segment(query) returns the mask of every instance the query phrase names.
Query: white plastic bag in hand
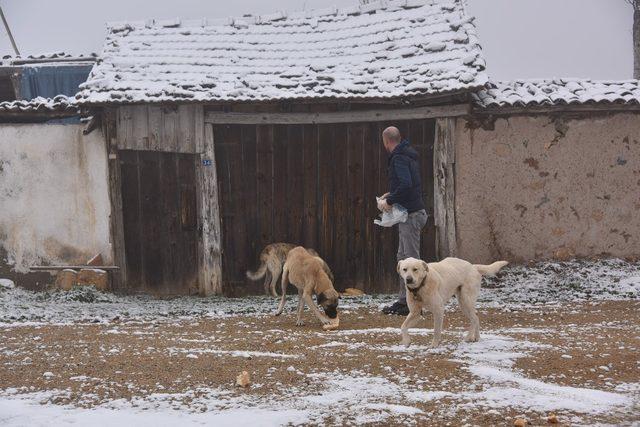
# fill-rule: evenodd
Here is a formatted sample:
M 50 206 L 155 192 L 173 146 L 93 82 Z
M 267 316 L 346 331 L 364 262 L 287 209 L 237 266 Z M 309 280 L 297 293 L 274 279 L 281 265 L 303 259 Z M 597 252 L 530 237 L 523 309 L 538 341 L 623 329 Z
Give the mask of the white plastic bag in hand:
M 374 222 L 377 225 L 385 227 L 390 227 L 398 223 L 406 222 L 408 217 L 408 213 L 406 209 L 402 206 L 398 204 L 393 204 L 391 210 L 382 212 L 380 219 L 375 219 Z M 381 199 L 377 197 L 376 199 L 378 203 Z

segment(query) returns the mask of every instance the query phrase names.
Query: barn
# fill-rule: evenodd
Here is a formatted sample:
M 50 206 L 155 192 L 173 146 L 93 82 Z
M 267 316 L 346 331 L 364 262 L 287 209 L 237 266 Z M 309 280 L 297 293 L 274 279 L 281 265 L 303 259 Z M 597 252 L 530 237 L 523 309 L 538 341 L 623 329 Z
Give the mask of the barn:
M 375 196 L 386 192 L 386 157 L 380 138 L 383 127 L 396 124 L 421 155 L 424 197 L 430 217 L 422 235 L 422 257 L 430 261 L 453 255 L 479 263 L 501 258 L 520 263 L 534 260 L 597 257 L 640 258 L 640 89 L 636 80 L 611 81 L 565 78 L 496 82 L 489 79 L 472 18 L 465 14 L 463 0 L 396 0 L 335 9 L 185 22 L 178 20 L 111 23 L 103 51 L 75 98 L 0 102 L 0 252 L 0 273 L 25 283 L 31 265 L 78 264 L 98 252 L 117 269 L 111 285 L 113 291 L 162 295 L 194 294 L 235 296 L 262 293 L 262 285 L 247 281 L 244 271 L 257 266 L 259 253 L 266 244 L 285 241 L 315 248 L 334 270 L 337 288 L 356 287 L 368 293 L 396 291 L 395 267 L 396 231 L 375 226 Z M 76 117 L 78 107 L 89 120 L 86 124 L 50 121 Z
M 236 295 L 258 291 L 262 285 L 247 283 L 245 270 L 256 266 L 258 253 L 266 244 L 285 241 L 315 248 L 333 268 L 337 288 L 358 287 L 368 292 L 393 291 L 397 282 L 395 270 L 396 232 L 375 227 L 375 196 L 386 192 L 386 157 L 379 137 L 384 126 L 396 124 L 422 155 L 424 190 L 429 209 L 447 212 L 448 194 L 434 194 L 434 188 L 445 188 L 452 171 L 446 164 L 434 174 L 433 158 L 451 147 L 445 143 L 451 131 L 451 118 L 468 113 L 470 93 L 486 84 L 485 66 L 472 21 L 465 14 L 461 2 L 390 1 L 340 10 L 332 9 L 214 21 L 183 22 L 176 20 L 111 24 L 102 55 L 77 97 L 79 105 L 100 116 L 108 147 L 112 237 L 115 263 L 123 268 L 116 289 L 171 293 L 222 293 Z M 431 218 L 423 237 L 423 252 L 430 260 L 442 255 L 438 240 L 446 241 Z

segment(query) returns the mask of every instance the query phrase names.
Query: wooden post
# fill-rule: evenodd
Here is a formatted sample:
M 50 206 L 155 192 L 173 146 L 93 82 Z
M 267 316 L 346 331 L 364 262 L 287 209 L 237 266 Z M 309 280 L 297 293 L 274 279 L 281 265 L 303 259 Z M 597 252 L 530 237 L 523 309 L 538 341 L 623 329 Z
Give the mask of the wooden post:
M 110 108 L 105 108 L 103 115 L 103 134 L 107 145 L 108 165 L 109 187 L 109 195 L 111 208 L 110 217 L 110 233 L 113 252 L 113 263 L 120 268 L 119 273 L 113 275 L 112 287 L 114 291 L 122 291 L 126 290 L 127 285 L 127 273 L 126 258 L 124 242 L 124 231 L 122 207 L 121 184 L 121 170 L 119 162 L 117 132 L 118 111 Z
M 20 53 L 9 26 L 1 7 L 0 8 L 0 17 L 2 20 L 7 34 L 9 38 L 16 56 L 20 57 Z
M 198 191 L 197 198 L 197 207 L 199 214 L 199 229 L 201 233 L 198 243 L 199 283 L 199 290 L 202 295 L 222 294 L 222 279 L 221 232 L 220 214 L 218 198 L 217 166 L 214 147 L 213 128 L 211 124 L 202 124 L 203 113 L 201 108 L 196 113 L 196 148 L 199 154 L 196 155 L 196 166 Z
M 457 239 L 455 213 L 455 145 L 454 137 L 455 118 L 445 118 L 436 120 L 436 132 L 434 144 L 434 216 L 436 227 L 436 254 L 439 260 L 449 256 L 457 256 Z

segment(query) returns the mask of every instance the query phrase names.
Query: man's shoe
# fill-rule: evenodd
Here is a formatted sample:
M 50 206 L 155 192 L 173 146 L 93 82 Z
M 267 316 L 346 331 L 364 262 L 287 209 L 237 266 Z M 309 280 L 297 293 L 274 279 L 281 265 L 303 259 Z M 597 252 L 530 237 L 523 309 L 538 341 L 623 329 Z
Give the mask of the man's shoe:
M 382 311 L 385 314 L 392 315 L 390 314 L 396 315 L 407 316 L 409 313 L 409 309 L 407 305 L 397 301 L 391 305 L 383 308 Z

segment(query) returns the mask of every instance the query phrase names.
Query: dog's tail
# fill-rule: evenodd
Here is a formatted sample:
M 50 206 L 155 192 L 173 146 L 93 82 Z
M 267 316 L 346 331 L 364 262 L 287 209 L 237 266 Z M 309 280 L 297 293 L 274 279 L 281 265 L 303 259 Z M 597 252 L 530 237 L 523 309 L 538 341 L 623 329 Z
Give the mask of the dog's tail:
M 251 280 L 256 281 L 264 277 L 267 271 L 267 264 L 262 260 L 261 259 L 261 264 L 259 267 L 257 271 L 253 272 L 249 270 L 246 271 L 246 276 Z
M 507 265 L 509 263 L 506 261 L 497 261 L 489 265 L 477 265 L 479 264 L 473 265 L 482 276 L 493 276 L 498 273 L 500 269 Z

